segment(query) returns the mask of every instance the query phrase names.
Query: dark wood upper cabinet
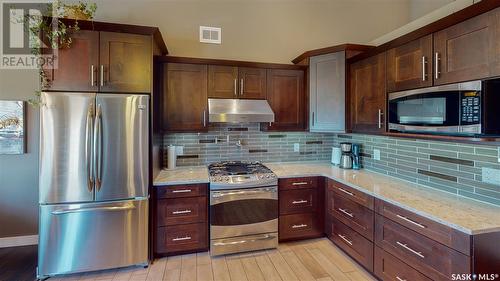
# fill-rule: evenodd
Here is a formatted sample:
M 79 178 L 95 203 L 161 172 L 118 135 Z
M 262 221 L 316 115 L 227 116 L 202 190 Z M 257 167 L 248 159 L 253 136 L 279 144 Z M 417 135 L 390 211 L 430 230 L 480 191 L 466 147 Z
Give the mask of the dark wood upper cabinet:
M 304 83 L 304 71 L 298 70 L 268 70 L 267 75 L 267 99 L 271 107 L 275 114 L 275 121 L 272 125 L 268 127 L 268 130 L 305 130 L 305 106 Z
M 238 98 L 238 67 L 228 66 L 208 65 L 208 98 Z
M 499 18 L 500 10 L 496 9 L 465 21 L 438 32 L 434 33 L 434 84 L 438 85 L 485 78 L 497 75 L 500 75 L 500 45 L 498 35 L 500 35 L 499 28 Z
M 266 99 L 266 69 L 258 68 L 253 68 L 242 67 L 238 68 L 239 76 L 239 98 L 246 99 Z
M 428 35 L 426 36 L 408 43 L 404 45 L 391 49 L 387 51 L 387 91 L 392 92 L 423 87 L 427 87 L 432 86 L 432 35 Z
M 107 32 L 100 32 L 100 71 L 101 78 L 100 83 L 100 90 L 106 92 L 134 92 L 149 93 L 151 90 L 152 68 L 152 42 L 150 36 L 123 33 Z
M 94 92 L 98 90 L 98 80 L 97 73 L 99 62 L 99 32 L 85 30 L 81 30 L 72 34 L 72 43 L 70 48 L 63 48 L 55 50 L 47 48 L 43 50 L 50 50 L 52 54 L 54 65 L 49 67 L 44 67 L 45 73 L 49 81 L 49 86 L 42 90 L 67 91 L 83 91 Z
M 386 91 L 386 59 L 385 52 L 371 57 L 367 58 L 350 65 L 350 97 L 351 111 L 350 109 L 351 128 L 353 132 L 362 132 L 381 133 L 385 131 Z
M 163 118 L 164 130 L 171 131 L 207 131 L 208 119 L 207 73 L 207 65 L 168 63 L 164 64 L 163 91 Z

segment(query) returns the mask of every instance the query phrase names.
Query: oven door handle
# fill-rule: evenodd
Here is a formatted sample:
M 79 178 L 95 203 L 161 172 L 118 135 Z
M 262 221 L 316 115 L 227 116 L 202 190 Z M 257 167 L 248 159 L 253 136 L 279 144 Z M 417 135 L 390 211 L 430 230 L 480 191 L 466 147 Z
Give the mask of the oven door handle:
M 246 240 L 242 240 L 227 242 L 216 242 L 212 245 L 217 246 L 225 246 L 242 244 L 258 242 L 258 241 L 262 241 L 276 239 L 276 236 L 268 234 L 266 234 L 266 235 L 252 239 Z
M 278 199 L 277 194 L 277 187 L 269 187 L 265 188 L 254 189 L 244 190 L 219 191 L 211 191 L 211 206 L 216 204 L 235 200 L 239 200 L 243 198 L 247 200 L 256 199 L 267 199 L 276 200 Z

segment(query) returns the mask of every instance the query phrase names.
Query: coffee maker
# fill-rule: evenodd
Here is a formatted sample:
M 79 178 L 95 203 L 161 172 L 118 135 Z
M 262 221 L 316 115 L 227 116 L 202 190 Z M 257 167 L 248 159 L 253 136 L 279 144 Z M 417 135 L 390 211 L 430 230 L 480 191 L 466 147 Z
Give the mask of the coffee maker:
M 352 169 L 353 167 L 353 160 L 352 149 L 352 145 L 351 143 L 343 142 L 345 143 L 340 143 L 341 150 L 342 156 L 341 154 L 340 164 L 340 168 L 347 169 Z
M 347 169 L 353 169 L 357 170 L 361 168 L 360 163 L 360 148 L 361 148 L 359 144 L 345 143 L 341 143 L 340 145 L 341 149 L 341 153 L 342 153 L 340 161 L 340 168 Z

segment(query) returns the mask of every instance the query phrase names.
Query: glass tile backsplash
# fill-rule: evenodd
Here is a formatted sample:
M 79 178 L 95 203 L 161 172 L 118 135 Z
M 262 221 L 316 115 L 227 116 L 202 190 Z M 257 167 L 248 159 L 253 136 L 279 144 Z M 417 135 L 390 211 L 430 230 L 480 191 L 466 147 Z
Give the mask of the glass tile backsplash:
M 482 182 L 482 167 L 496 169 L 500 174 L 500 148 L 496 146 L 475 145 L 388 137 L 357 134 L 340 134 L 297 132 L 261 132 L 258 124 L 250 123 L 248 124 L 211 124 L 207 133 L 183 133 L 165 134 L 164 139 L 164 146 L 171 145 L 184 146 L 184 154 L 178 156 L 177 166 L 202 165 L 217 161 L 234 160 L 251 160 L 267 162 L 304 161 L 329 161 L 331 157 L 331 148 L 342 142 L 350 142 L 362 144 L 362 164 L 365 169 L 403 179 L 412 182 L 493 204 L 500 205 L 500 183 L 493 184 Z M 380 161 L 372 158 L 374 149 L 380 150 Z M 298 151 L 294 150 L 294 144 L 298 144 Z M 166 154 L 163 160 L 166 167 Z

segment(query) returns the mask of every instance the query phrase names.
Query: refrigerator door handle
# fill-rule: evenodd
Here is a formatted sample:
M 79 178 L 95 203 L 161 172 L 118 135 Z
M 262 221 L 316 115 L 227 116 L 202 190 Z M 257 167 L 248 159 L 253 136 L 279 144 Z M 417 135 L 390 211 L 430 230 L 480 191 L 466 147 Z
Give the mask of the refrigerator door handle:
M 97 105 L 96 114 L 94 128 L 94 169 L 95 185 L 98 192 L 101 188 L 102 180 L 102 124 L 102 112 L 101 105 L 99 104 Z
M 120 206 L 116 206 L 96 207 L 88 207 L 69 209 L 63 209 L 55 210 L 50 213 L 53 215 L 60 215 L 72 213 L 90 212 L 101 211 L 119 211 L 132 210 L 136 207 L 132 204 L 125 204 L 127 205 Z
M 87 189 L 92 193 L 94 185 L 93 162 L 92 152 L 93 148 L 93 112 L 92 107 L 89 107 L 87 114 L 86 122 L 85 153 L 86 168 L 87 176 Z

